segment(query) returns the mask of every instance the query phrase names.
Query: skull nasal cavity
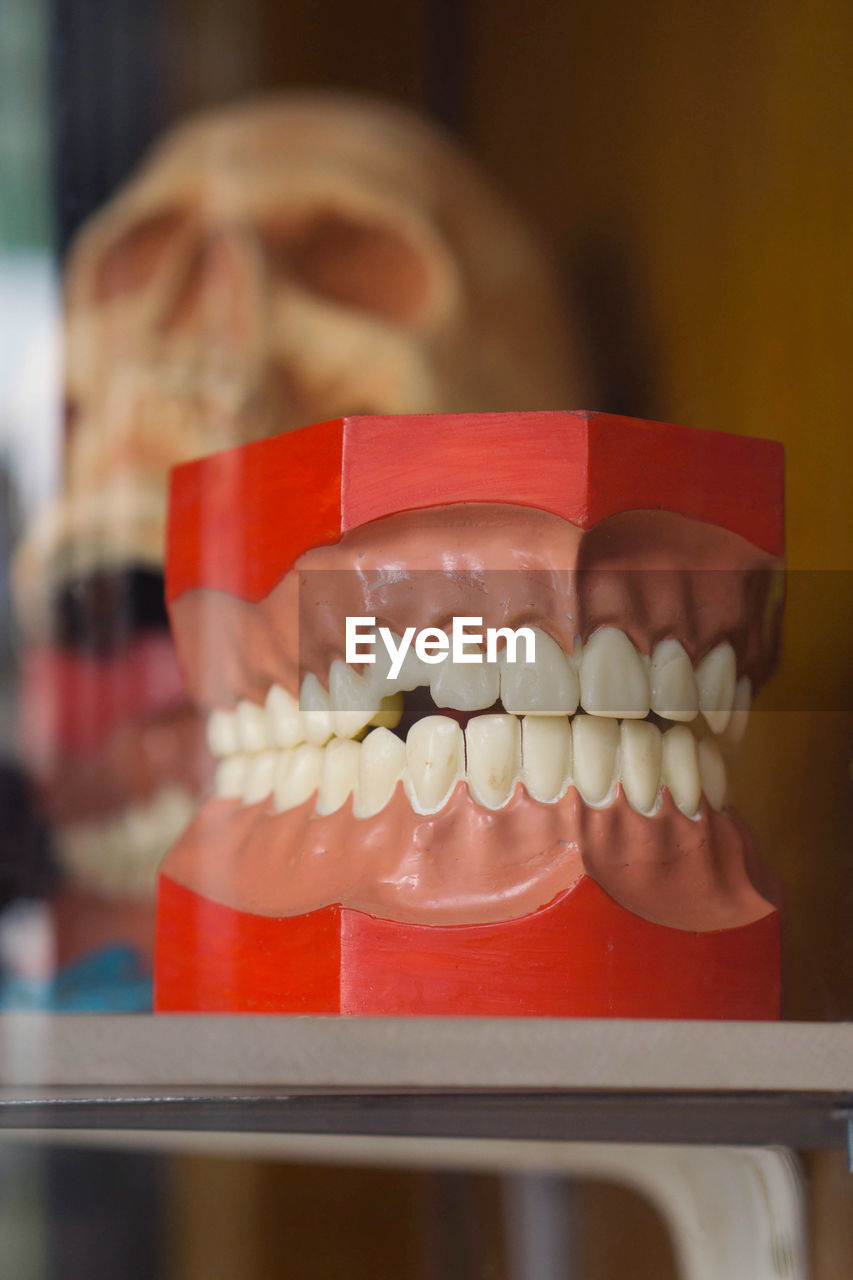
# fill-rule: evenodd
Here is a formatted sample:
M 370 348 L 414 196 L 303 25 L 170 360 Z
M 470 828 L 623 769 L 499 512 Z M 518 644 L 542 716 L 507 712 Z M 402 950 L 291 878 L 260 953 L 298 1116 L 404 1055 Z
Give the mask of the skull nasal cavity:
M 425 252 L 395 229 L 381 224 L 354 220 L 329 210 L 283 235 L 279 232 L 270 238 L 269 247 L 278 269 L 315 295 L 397 322 L 417 323 L 427 317 L 431 302 L 431 274 Z
M 199 331 L 227 342 L 238 342 L 252 331 L 258 299 L 256 265 L 250 247 L 238 231 L 212 233 L 193 249 L 176 292 L 157 326 L 164 332 L 187 330 Z
M 137 224 L 109 246 L 102 254 L 94 272 L 93 291 L 95 302 L 104 303 L 124 294 L 132 294 L 147 284 L 155 272 L 174 237 L 186 219 L 186 215 L 178 211 L 167 211 L 151 217 Z

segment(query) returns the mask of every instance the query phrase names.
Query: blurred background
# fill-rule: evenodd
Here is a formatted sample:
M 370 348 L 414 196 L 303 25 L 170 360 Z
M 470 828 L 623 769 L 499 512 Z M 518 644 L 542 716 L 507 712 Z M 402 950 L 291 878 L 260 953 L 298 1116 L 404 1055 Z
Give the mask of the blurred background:
M 198 109 L 235 103 L 257 93 L 306 88 L 364 93 L 407 106 L 449 132 L 549 248 L 566 320 L 566 379 L 574 405 L 772 438 L 786 444 L 789 597 L 781 669 L 752 716 L 735 795 L 783 889 L 786 1017 L 847 1020 L 853 1013 L 851 830 L 851 706 L 853 423 L 853 10 L 842 0 L 720 0 L 701 3 L 547 0 L 378 0 L 370 9 L 332 0 L 0 0 L 0 788 L 2 811 L 0 953 L 7 1004 L 69 1008 L 147 1008 L 146 902 L 74 886 L 75 873 L 92 869 L 76 845 L 67 852 L 33 777 L 47 756 L 79 785 L 69 750 L 51 751 L 57 713 L 31 692 L 68 686 L 79 699 L 79 663 L 115 658 L 164 627 L 155 566 L 147 561 L 123 577 L 69 578 L 56 630 L 77 666 L 47 665 L 11 595 L 12 554 L 68 482 L 67 449 L 75 406 L 68 399 L 63 291 L 70 245 L 129 178 L 152 143 Z M 11 1162 L 28 1170 L 20 1275 L 194 1277 L 316 1275 L 511 1276 L 506 1189 L 501 1180 L 379 1171 L 300 1169 L 235 1160 L 104 1157 L 61 1152 Z M 565 1193 L 574 1276 L 675 1275 L 661 1223 L 627 1193 L 587 1185 Z M 849 1274 L 849 1197 L 838 1162 L 823 1156 L 808 1165 L 817 1280 Z M 49 909 L 61 879 L 73 882 L 57 917 Z M 184 821 L 180 798 L 171 793 L 165 825 Z

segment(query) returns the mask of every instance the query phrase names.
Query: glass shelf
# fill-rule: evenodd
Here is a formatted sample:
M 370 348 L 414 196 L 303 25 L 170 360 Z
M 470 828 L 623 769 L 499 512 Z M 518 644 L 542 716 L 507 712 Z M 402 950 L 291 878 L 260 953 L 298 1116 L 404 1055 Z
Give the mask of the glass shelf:
M 0 1129 L 46 1133 L 73 1131 L 293 1135 L 376 1138 L 782 1144 L 799 1148 L 842 1146 L 853 1105 L 853 1025 L 521 1019 L 350 1019 L 315 1017 L 164 1017 L 19 1014 L 0 1018 Z

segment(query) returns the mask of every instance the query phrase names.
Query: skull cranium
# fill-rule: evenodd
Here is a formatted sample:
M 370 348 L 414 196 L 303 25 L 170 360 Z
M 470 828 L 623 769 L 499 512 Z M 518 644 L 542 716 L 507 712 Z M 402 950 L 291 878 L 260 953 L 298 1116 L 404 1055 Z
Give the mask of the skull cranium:
M 18 577 L 25 617 L 35 622 L 57 584 L 115 564 L 161 566 L 168 468 L 182 460 L 341 413 L 450 411 L 560 407 L 578 390 L 578 375 L 552 273 L 530 234 L 454 146 L 418 119 L 395 107 L 333 96 L 299 95 L 270 98 L 201 115 L 170 134 L 135 177 L 82 231 L 70 256 L 67 274 L 67 460 L 64 492 L 38 523 L 19 556 Z

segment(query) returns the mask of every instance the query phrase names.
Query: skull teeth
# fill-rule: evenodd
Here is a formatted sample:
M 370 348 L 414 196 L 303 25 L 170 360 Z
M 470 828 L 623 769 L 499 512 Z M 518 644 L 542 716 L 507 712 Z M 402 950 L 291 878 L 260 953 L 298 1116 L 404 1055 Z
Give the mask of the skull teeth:
M 120 816 L 57 828 L 58 856 L 64 870 L 78 882 L 90 886 L 106 897 L 135 897 L 149 901 L 154 894 L 158 866 L 169 848 L 179 837 L 191 820 L 195 807 L 195 799 L 189 792 L 176 785 L 165 786 L 149 800 L 126 809 Z M 240 787 L 230 789 L 233 795 L 240 796 L 247 769 L 245 757 L 233 756 L 219 764 L 220 773 L 224 768 L 234 779 L 239 772 Z

